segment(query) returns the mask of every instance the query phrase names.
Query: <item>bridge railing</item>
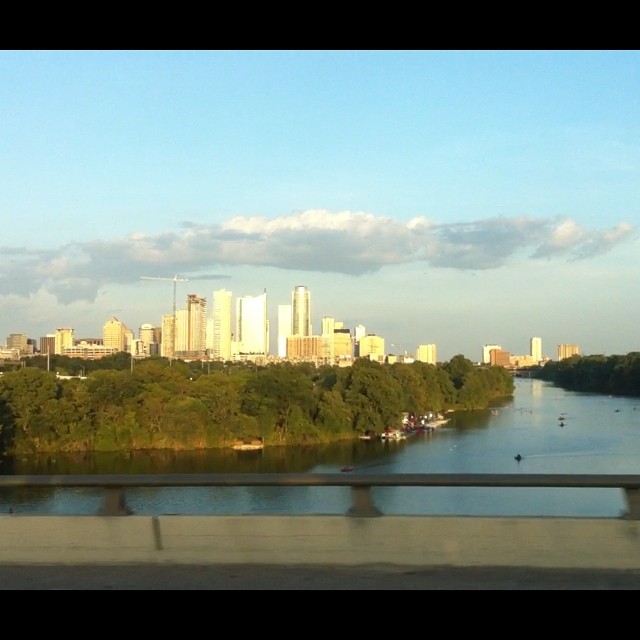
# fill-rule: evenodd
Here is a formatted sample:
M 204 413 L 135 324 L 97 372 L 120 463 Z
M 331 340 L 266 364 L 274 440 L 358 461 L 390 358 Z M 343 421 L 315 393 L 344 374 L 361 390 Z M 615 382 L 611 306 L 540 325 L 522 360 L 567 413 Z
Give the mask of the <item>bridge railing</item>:
M 378 517 L 384 515 L 374 503 L 371 489 L 375 487 L 466 487 L 521 488 L 606 488 L 623 490 L 627 508 L 620 517 L 640 521 L 640 475 L 616 474 L 371 474 L 344 473 L 330 474 L 276 473 L 249 474 L 239 473 L 220 474 L 210 473 L 191 474 L 106 474 L 84 475 L 12 475 L 0 476 L 0 488 L 101 488 L 104 492 L 102 504 L 97 515 L 112 516 L 127 516 L 133 513 L 126 501 L 127 488 L 156 487 L 351 487 L 351 505 L 346 515 L 357 517 Z

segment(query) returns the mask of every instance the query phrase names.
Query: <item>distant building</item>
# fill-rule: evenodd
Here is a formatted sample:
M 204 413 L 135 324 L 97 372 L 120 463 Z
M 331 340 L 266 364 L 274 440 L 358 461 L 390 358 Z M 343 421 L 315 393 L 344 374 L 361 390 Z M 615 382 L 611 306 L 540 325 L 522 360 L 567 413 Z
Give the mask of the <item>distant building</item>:
M 277 350 L 277 355 L 281 358 L 287 358 L 287 338 L 292 335 L 292 304 L 278 305 Z
M 157 333 L 156 329 L 152 324 L 146 323 L 140 326 L 138 334 L 140 342 L 142 343 L 142 353 L 147 356 L 154 356 L 159 355 L 159 345 L 156 339 Z M 139 351 L 141 347 L 137 347 L 133 352 Z
M 324 347 L 325 342 L 321 336 L 292 336 L 287 337 L 287 360 L 294 361 L 310 361 L 314 362 L 323 361 L 325 352 Z
M 484 364 L 490 364 L 490 352 L 495 349 L 501 350 L 501 346 L 496 344 L 487 344 L 482 346 L 482 358 L 481 362 Z
M 73 347 L 74 343 L 74 328 L 56 328 L 54 347 L 54 353 L 59 355 L 63 355 L 63 349 Z
M 40 353 L 43 355 L 51 355 L 55 354 L 55 343 L 56 341 L 55 334 L 48 334 L 40 338 Z
M 207 345 L 210 358 L 216 360 L 225 362 L 231 359 L 232 352 L 231 345 L 233 337 L 232 310 L 232 292 L 225 289 L 221 289 L 213 292 L 213 298 L 211 316 L 208 322 Z
M 540 337 L 532 337 L 530 341 L 530 355 L 532 360 L 537 363 L 541 362 L 543 358 L 542 353 L 542 341 Z
M 500 349 L 492 349 L 489 354 L 490 358 L 489 364 L 492 366 L 500 366 L 507 367 L 511 365 L 510 356 L 510 352 Z
M 238 356 L 259 356 L 266 357 L 269 352 L 269 326 L 267 312 L 267 295 L 265 291 L 262 295 L 241 297 L 236 300 L 236 325 L 235 340 L 233 345 L 234 351 L 234 359 Z
M 311 307 L 310 292 L 306 286 L 301 285 L 295 287 L 292 296 L 292 335 L 307 336 L 312 336 L 311 311 Z
M 127 352 L 127 332 L 129 331 L 125 324 L 120 321 L 113 315 L 103 326 L 103 345 L 109 349 L 113 349 L 117 352 Z
M 415 360 L 426 363 L 433 364 L 437 364 L 437 349 L 435 344 L 428 344 L 426 345 L 419 345 L 416 351 Z
M 354 346 L 352 337 L 348 328 L 344 328 L 341 323 L 336 323 L 333 333 L 333 353 L 335 361 L 352 361 L 354 354 Z
M 570 357 L 574 355 L 580 355 L 580 349 L 578 345 L 574 344 L 561 344 L 557 346 L 557 359 L 562 360 Z
M 21 356 L 32 355 L 34 351 L 33 344 L 30 344 L 27 334 L 14 334 L 16 333 L 8 335 L 6 345 L 8 349 L 18 349 Z
M 372 359 L 378 361 L 383 362 L 385 358 L 385 339 L 375 334 L 369 334 L 360 339 L 358 357 Z
M 174 315 L 167 314 L 162 316 L 161 331 L 161 356 L 170 359 L 175 358 L 175 328 L 176 324 Z

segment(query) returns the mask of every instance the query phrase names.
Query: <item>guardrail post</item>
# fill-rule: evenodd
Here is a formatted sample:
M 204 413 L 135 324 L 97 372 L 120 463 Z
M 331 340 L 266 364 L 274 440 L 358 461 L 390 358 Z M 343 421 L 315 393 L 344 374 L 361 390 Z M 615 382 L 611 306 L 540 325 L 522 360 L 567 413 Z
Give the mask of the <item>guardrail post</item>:
M 627 510 L 623 517 L 627 519 L 635 520 L 640 519 L 640 490 L 636 488 L 624 488 L 625 498 L 626 498 Z
M 371 493 L 371 486 L 351 486 L 352 505 L 348 511 L 348 516 L 359 517 L 370 517 L 383 515 L 381 511 L 374 505 Z
M 105 516 L 122 516 L 129 515 L 133 512 L 126 505 L 125 495 L 122 487 L 109 487 L 104 489 L 104 496 L 102 508 L 98 511 L 98 515 Z

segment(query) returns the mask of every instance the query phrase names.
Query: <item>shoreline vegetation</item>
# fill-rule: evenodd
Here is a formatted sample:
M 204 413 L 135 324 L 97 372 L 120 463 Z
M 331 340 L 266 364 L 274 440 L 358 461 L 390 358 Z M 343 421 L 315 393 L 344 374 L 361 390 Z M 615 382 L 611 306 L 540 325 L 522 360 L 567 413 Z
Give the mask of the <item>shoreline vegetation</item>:
M 385 364 L 359 358 L 349 367 L 285 363 L 257 366 L 252 363 L 218 363 L 214 365 L 153 358 L 132 362 L 128 353 L 89 363 L 56 356 L 54 371 L 48 371 L 46 357 L 29 358 L 23 367 L 0 375 L 0 453 L 7 455 L 55 452 L 106 452 L 169 449 L 178 451 L 234 447 L 239 442 L 259 440 L 263 446 L 317 444 L 355 439 L 368 432 L 377 434 L 402 427 L 404 416 L 444 415 L 447 411 L 485 409 L 499 398 L 513 395 L 514 385 L 512 374 L 502 367 L 477 366 L 462 355 L 436 365 L 418 362 Z M 73 373 L 80 366 L 82 375 Z

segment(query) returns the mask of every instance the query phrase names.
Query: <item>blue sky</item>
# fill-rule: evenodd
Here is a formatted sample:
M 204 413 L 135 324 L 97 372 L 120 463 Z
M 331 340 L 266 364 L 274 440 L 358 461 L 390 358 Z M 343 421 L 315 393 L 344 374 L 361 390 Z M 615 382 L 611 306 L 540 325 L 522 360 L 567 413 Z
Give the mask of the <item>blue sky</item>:
M 347 51 L 4 51 L 0 52 L 0 345 L 10 333 L 25 333 L 36 339 L 61 327 L 74 327 L 76 337 L 100 337 L 104 322 L 114 315 L 136 332 L 142 323 L 160 324 L 161 316 L 172 311 L 173 282 L 141 280 L 145 276 L 188 278 L 177 285 L 178 308 L 190 292 L 211 298 L 213 290 L 226 287 L 237 297 L 267 293 L 273 345 L 279 304 L 288 304 L 295 285 L 310 287 L 314 331 L 325 315 L 385 337 L 388 352 L 414 352 L 418 344 L 436 343 L 440 361 L 461 354 L 478 361 L 484 344 L 498 344 L 515 355 L 528 353 L 530 337 L 541 336 L 544 354 L 555 358 L 557 343 L 577 343 L 584 354 L 617 354 L 640 351 L 640 256 L 637 230 L 640 223 L 640 51 Z

